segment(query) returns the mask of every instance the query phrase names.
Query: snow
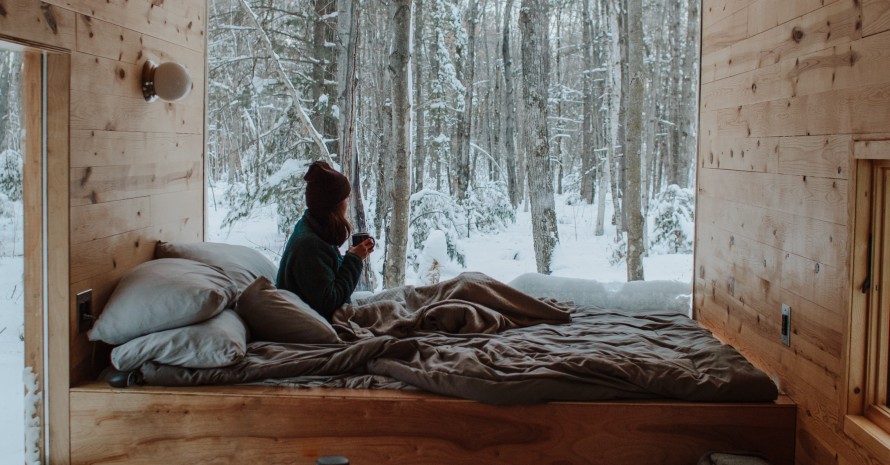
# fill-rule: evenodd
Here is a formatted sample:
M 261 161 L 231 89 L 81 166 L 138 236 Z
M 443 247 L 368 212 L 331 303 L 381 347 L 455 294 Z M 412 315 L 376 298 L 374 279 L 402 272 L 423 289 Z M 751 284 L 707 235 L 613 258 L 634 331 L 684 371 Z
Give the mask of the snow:
M 535 259 L 531 233 L 531 215 L 522 205 L 517 209 L 515 222 L 498 232 L 483 234 L 475 232 L 469 237 L 461 238 L 458 245 L 467 258 L 465 268 L 449 260 L 443 231 L 432 231 L 418 255 L 418 270 L 408 269 L 406 281 L 410 284 L 424 284 L 433 278 L 445 280 L 465 271 L 479 271 L 505 282 L 510 282 L 532 294 L 547 295 L 555 292 L 580 304 L 620 308 L 632 311 L 644 311 L 655 308 L 689 314 L 692 284 L 692 254 L 655 255 L 644 258 L 645 274 L 649 281 L 626 283 L 625 264 L 610 265 L 608 255 L 614 241 L 614 227 L 606 227 L 606 235 L 595 237 L 596 205 L 570 205 L 571 194 L 555 198 L 560 241 L 554 253 L 551 277 L 535 274 Z M 21 203 L 13 202 L 19 221 L 4 215 L 0 219 L 0 332 L 0 395 L 5 401 L 0 404 L 0 464 L 25 463 L 24 437 L 34 435 L 36 426 L 30 418 L 35 400 L 41 394 L 29 389 L 25 400 L 25 386 L 33 384 L 33 376 L 23 365 L 23 345 L 20 339 L 22 324 L 22 256 L 9 257 L 14 250 L 21 254 Z M 222 205 L 224 188 L 217 185 L 209 197 L 221 203 L 207 206 L 207 240 L 246 245 L 261 251 L 277 264 L 287 237 L 278 231 L 275 205 L 255 208 L 251 216 L 226 229 L 220 226 L 229 209 Z M 294 160 L 281 167 L 276 175 L 282 179 L 304 173 L 306 163 Z M 382 270 L 383 248 L 379 247 L 370 260 L 377 274 Z M 433 273 L 429 273 L 433 259 L 440 263 Z M 606 219 L 611 217 L 611 201 L 607 201 Z
M 4 204 L 13 211 L 0 212 L 0 399 L 4 399 L 0 404 L 0 463 L 4 464 L 25 463 L 24 446 L 24 398 L 23 394 L 24 348 L 21 338 L 23 327 L 22 256 L 22 213 L 21 202 L 9 202 Z
M 305 160 L 289 159 L 284 162 L 280 168 L 267 179 L 267 183 L 270 185 L 277 185 L 286 180 L 298 178 L 301 178 L 306 171 L 309 163 Z

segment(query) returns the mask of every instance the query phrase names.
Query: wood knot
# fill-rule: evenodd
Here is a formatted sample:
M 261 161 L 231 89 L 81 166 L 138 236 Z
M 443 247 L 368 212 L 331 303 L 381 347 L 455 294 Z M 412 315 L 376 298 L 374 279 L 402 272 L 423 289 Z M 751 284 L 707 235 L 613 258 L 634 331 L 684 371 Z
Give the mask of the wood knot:
M 125 71 L 123 69 L 119 69 L 118 74 L 120 79 L 124 79 L 126 75 Z
M 799 26 L 795 26 L 792 31 L 792 40 L 796 43 L 800 43 L 804 36 L 804 32 L 803 31 Z
M 84 173 L 81 179 L 80 184 L 81 186 L 85 186 L 87 184 L 92 173 L 92 169 L 91 167 L 87 167 L 84 171 Z
M 816 263 L 814 267 L 814 270 L 817 275 L 819 273 L 821 268 L 819 263 Z
M 850 67 L 855 66 L 856 62 L 860 59 L 860 55 L 856 52 L 851 50 L 849 62 L 850 60 Z
M 757 89 L 757 87 L 756 83 L 752 83 L 751 89 L 752 91 L 752 93 L 756 93 Z
M 52 5 L 45 3 L 41 3 L 40 7 L 47 24 L 50 28 L 54 34 L 58 34 L 58 27 L 54 12 Z
M 0 17 L 5 17 L 8 15 L 7 11 L 3 5 L 1 3 L 0 6 Z

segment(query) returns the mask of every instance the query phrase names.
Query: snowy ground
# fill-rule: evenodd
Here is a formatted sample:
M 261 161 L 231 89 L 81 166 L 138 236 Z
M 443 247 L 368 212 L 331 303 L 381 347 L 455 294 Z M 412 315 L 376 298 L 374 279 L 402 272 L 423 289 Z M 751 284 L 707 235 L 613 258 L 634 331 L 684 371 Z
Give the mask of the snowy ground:
M 0 400 L 0 464 L 23 463 L 23 410 L 22 399 L 23 345 L 20 339 L 22 324 L 22 256 L 10 257 L 12 253 L 21 254 L 20 206 L 17 222 L 9 218 L 0 218 Z M 596 208 L 588 205 L 568 206 L 560 198 L 557 202 L 560 244 L 554 256 L 553 275 L 597 280 L 601 282 L 626 282 L 626 271 L 623 264 L 611 265 L 608 260 L 614 239 L 614 228 L 607 224 L 605 236 L 593 236 Z M 509 281 L 522 274 L 535 271 L 535 261 L 531 236 L 530 213 L 519 210 L 516 223 L 496 235 L 479 235 L 462 240 L 462 246 L 467 258 L 465 270 L 452 263 L 443 264 L 440 278 L 447 279 L 467 270 L 479 271 L 503 281 Z M 274 208 L 260 209 L 250 218 L 240 222 L 230 229 L 222 229 L 220 225 L 226 213 L 226 208 L 210 206 L 208 210 L 208 241 L 224 242 L 247 245 L 262 250 L 277 264 L 286 237 L 278 233 Z M 691 294 L 692 255 L 653 255 L 644 259 L 646 280 L 669 280 L 689 283 Z M 378 250 L 371 258 L 378 272 L 382 264 L 382 250 Z M 409 272 L 408 281 L 412 283 L 421 282 L 415 274 Z M 223 192 L 217 188 L 215 199 L 221 199 Z
M 0 464 L 24 464 L 24 450 L 23 427 L 24 421 L 22 372 L 23 374 L 23 344 L 20 338 L 23 320 L 21 214 L 21 204 L 16 204 L 16 214 L 11 217 L 0 216 L 0 400 Z

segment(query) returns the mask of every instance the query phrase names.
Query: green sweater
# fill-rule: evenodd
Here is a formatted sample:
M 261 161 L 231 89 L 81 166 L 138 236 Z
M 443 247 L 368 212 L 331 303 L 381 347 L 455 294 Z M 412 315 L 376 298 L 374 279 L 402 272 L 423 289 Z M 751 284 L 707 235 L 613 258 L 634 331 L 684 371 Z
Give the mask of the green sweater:
M 341 256 L 338 248 L 324 241 L 315 231 L 320 230 L 317 222 L 307 210 L 296 224 L 283 252 L 278 271 L 276 287 L 294 292 L 321 315 L 330 321 L 334 310 L 347 303 L 359 280 L 363 265 L 362 261 L 358 256 L 351 253 Z

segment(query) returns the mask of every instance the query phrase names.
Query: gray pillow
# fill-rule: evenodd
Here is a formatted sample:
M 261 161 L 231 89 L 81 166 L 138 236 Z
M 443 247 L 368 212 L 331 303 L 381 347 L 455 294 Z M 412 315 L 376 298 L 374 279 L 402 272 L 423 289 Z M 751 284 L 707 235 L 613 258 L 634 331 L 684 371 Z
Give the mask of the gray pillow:
M 119 345 L 141 336 L 158 331 L 186 326 L 209 319 L 234 303 L 237 293 L 236 285 L 217 268 L 190 260 L 169 258 L 149 261 L 134 267 L 118 284 L 88 336 L 91 341 L 100 340 L 113 345 Z
M 111 361 L 115 368 L 122 371 L 129 371 L 137 369 L 144 363 L 150 361 L 168 365 L 174 365 L 189 368 L 212 368 L 228 366 L 237 362 L 244 357 L 247 343 L 247 327 L 233 310 L 225 310 L 208 321 L 196 324 L 149 334 L 132 340 L 113 349 L 111 353 Z
M 324 344 L 339 343 L 339 339 L 330 323 L 292 292 L 282 289 L 277 289 L 269 279 L 260 277 L 243 291 L 238 299 L 236 311 L 246 322 L 253 340 L 289 343 L 320 343 Z
M 209 242 L 187 243 L 172 243 L 159 241 L 155 251 L 156 258 L 182 258 L 189 259 L 220 268 L 226 275 L 236 283 L 238 290 L 242 290 L 255 281 L 258 277 L 263 276 L 274 282 L 277 276 L 277 266 L 259 251 L 246 246 L 230 244 Z

